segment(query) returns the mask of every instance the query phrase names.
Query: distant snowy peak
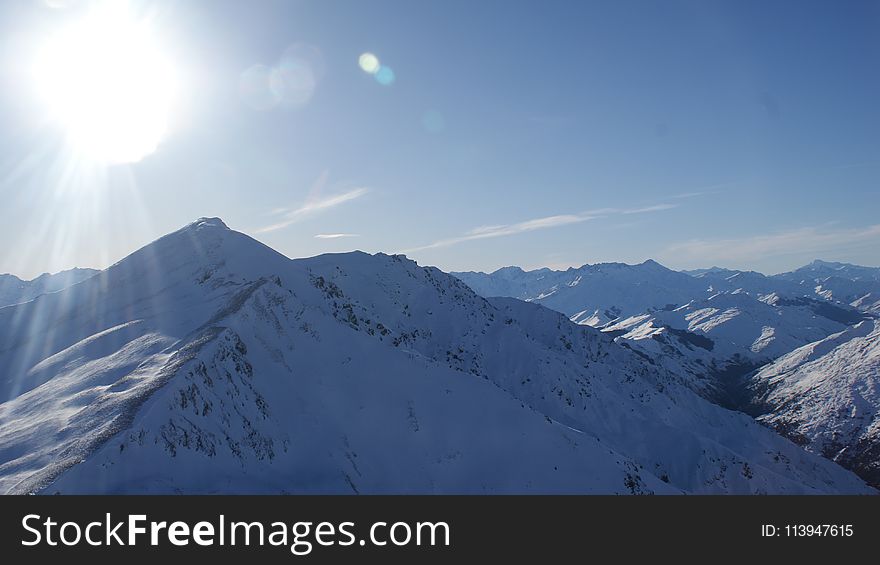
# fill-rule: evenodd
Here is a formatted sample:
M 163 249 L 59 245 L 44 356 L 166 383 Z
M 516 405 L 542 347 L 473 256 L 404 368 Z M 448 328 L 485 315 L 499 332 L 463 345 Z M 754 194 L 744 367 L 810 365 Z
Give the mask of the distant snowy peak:
M 832 303 L 839 307 L 856 309 L 869 314 L 880 314 L 880 268 L 862 267 L 848 264 L 817 261 L 790 273 L 769 276 L 753 271 L 732 270 L 719 267 L 678 272 L 666 268 L 652 260 L 636 265 L 609 263 L 583 266 L 562 271 L 544 269 L 525 271 L 517 267 L 506 267 L 490 274 L 473 272 L 453 274 L 483 296 L 506 296 L 539 303 L 564 313 L 579 323 L 601 328 L 644 313 L 670 309 L 720 293 L 742 293 L 772 305 L 780 305 L 780 300 L 800 300 L 807 298 Z
M 508 266 L 506 267 L 502 267 L 491 273 L 493 275 L 500 277 L 508 278 L 508 279 L 521 277 L 527 273 L 521 268 L 517 266 Z M 545 271 L 548 269 L 543 269 L 541 270 Z
M 791 281 L 776 279 L 754 271 L 747 271 L 713 268 L 693 276 L 701 281 L 713 292 L 733 292 L 738 290 L 756 296 L 775 293 L 778 295 L 793 296 L 813 295 L 813 290 Z
M 452 274 L 483 296 L 505 296 L 538 303 L 561 312 L 583 324 L 601 326 L 627 316 L 653 309 L 679 305 L 705 292 L 704 285 L 685 274 L 673 271 L 652 260 L 648 260 L 640 264 L 609 263 L 589 264 L 563 271 L 544 270 L 524 271 L 515 267 L 509 267 L 490 274 L 469 272 Z
M 502 279 L 495 275 L 456 274 L 483 296 L 505 295 L 541 304 L 565 314 L 575 323 L 598 328 L 678 375 L 691 388 L 706 397 L 730 407 L 742 408 L 740 376 L 798 347 L 840 331 L 864 318 L 854 307 L 831 300 L 830 294 L 818 294 L 813 287 L 751 271 L 739 271 L 715 267 L 688 274 L 669 270 L 651 260 L 639 265 L 611 264 L 589 265 L 566 271 L 542 271 L 539 275 L 509 268 L 506 273 L 517 272 L 517 288 L 511 290 L 509 278 Z M 862 294 L 863 312 L 869 312 L 873 304 L 873 294 Z
M 792 271 L 775 275 L 776 278 L 791 280 L 803 279 L 805 277 L 815 280 L 827 277 L 837 277 L 854 281 L 867 281 L 880 282 L 880 267 L 868 267 L 846 263 L 821 261 L 817 259 L 809 264 Z
M 750 292 L 759 292 L 774 284 L 779 285 L 778 291 L 785 291 L 798 293 L 804 291 L 808 294 L 812 293 L 814 286 L 830 279 L 844 280 L 852 282 L 867 283 L 880 283 L 880 268 L 860 266 L 846 263 L 822 261 L 817 259 L 809 264 L 789 272 L 768 276 L 752 271 L 745 271 L 729 269 L 714 266 L 707 269 L 699 269 L 682 272 L 701 279 L 715 281 L 721 281 L 738 279 L 742 284 L 744 289 Z
M 696 277 L 700 277 L 709 274 L 713 274 L 732 273 L 736 272 L 729 269 L 724 268 L 716 266 L 714 266 L 707 268 L 703 268 L 688 270 L 682 270 L 683 273 Z
M 864 312 L 880 314 L 880 268 L 860 266 L 844 263 L 816 260 L 809 264 L 793 271 L 773 276 L 774 280 L 784 281 L 799 285 L 826 300 L 850 305 Z
M 27 301 L 47 292 L 55 292 L 82 281 L 100 272 L 93 269 L 75 268 L 53 274 L 45 273 L 34 279 L 26 281 L 9 274 L 0 274 L 0 307 Z

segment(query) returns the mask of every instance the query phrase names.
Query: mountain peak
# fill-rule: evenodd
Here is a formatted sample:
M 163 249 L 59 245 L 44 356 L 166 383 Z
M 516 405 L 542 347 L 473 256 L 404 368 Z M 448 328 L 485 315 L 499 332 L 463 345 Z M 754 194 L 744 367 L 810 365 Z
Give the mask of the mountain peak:
M 204 228 L 211 228 L 230 229 L 219 217 L 201 217 L 186 226 L 186 228 L 193 228 L 197 229 Z
M 640 263 L 629 266 L 631 265 L 625 265 L 628 267 L 632 267 L 650 273 L 676 273 L 664 265 L 652 259 L 648 259 Z
M 846 269 L 857 268 L 855 269 L 863 268 L 861 266 L 841 262 L 827 261 L 819 259 L 816 259 L 811 262 L 800 269 L 801 270 L 829 270 L 840 271 Z
M 515 275 L 520 275 L 524 273 L 523 269 L 517 266 L 506 266 L 498 269 L 490 274 L 495 275 L 504 275 L 508 276 Z

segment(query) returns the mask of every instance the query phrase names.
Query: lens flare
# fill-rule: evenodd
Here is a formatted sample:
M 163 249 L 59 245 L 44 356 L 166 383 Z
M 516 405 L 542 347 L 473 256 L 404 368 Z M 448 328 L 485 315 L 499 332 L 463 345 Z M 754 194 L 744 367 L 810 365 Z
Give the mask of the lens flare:
M 388 86 L 392 84 L 395 80 L 395 74 L 391 68 L 383 65 L 379 69 L 374 76 L 378 83 L 384 86 Z
M 377 56 L 371 53 L 367 52 L 360 55 L 358 62 L 361 69 L 368 74 L 376 74 L 380 69 L 380 62 Z
M 296 44 L 286 49 L 279 62 L 273 70 L 270 85 L 282 105 L 295 108 L 306 105 L 312 97 L 323 72 L 323 59 L 319 50 L 315 47 L 304 44 Z
M 299 108 L 305 106 L 312 98 L 324 71 L 323 56 L 317 47 L 301 43 L 297 43 L 287 48 L 276 64 L 271 67 L 261 64 L 254 65 L 243 72 L 240 78 L 239 88 L 241 97 L 245 104 L 256 110 L 268 110 L 276 107 L 291 108 Z
M 280 97 L 276 89 L 272 88 L 272 69 L 265 65 L 259 64 L 252 66 L 243 72 L 240 78 L 239 86 L 239 90 L 242 100 L 250 107 L 256 110 L 268 110 L 277 105 L 280 101 Z

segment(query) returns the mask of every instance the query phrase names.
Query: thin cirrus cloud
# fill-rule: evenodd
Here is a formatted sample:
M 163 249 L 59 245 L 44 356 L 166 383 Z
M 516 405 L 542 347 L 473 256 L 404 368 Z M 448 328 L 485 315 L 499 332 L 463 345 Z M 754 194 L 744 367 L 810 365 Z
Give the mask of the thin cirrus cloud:
M 622 214 L 638 214 L 662 211 L 678 207 L 678 204 L 663 204 L 631 209 L 606 208 L 589 211 L 578 214 L 566 214 L 543 217 L 516 223 L 476 227 L 459 236 L 442 239 L 426 245 L 405 250 L 401 253 L 410 253 L 432 249 L 447 247 L 470 241 L 508 236 L 528 232 L 547 229 L 585 222 L 604 217 Z
M 620 213 L 627 215 L 632 214 L 637 214 L 654 212 L 667 210 L 672 209 L 679 206 L 675 204 L 659 204 L 656 205 L 639 208 L 625 210 L 621 210 Z
M 747 183 L 746 179 L 728 182 L 718 183 L 702 187 L 691 191 L 678 193 L 668 197 L 677 200 L 722 194 L 732 187 L 739 186 Z
M 295 209 L 281 209 L 273 211 L 277 214 L 283 214 L 283 220 L 257 229 L 255 233 L 264 233 L 274 231 L 285 228 L 313 214 L 328 210 L 361 197 L 370 191 L 364 187 L 359 187 L 337 194 L 329 196 L 320 196 L 309 198 L 305 204 Z
M 695 239 L 668 246 L 660 255 L 661 259 L 668 259 L 691 266 L 713 263 L 744 264 L 751 263 L 756 257 L 761 258 L 795 255 L 815 258 L 817 254 L 880 244 L 880 223 L 865 227 L 853 229 L 835 229 L 807 227 L 774 233 L 757 235 L 749 237 L 725 239 Z
M 405 250 L 401 253 L 410 253 L 455 245 L 469 241 L 507 236 L 516 234 L 588 221 L 600 216 L 585 214 L 579 215 L 558 215 L 539 218 L 513 224 L 486 226 L 477 227 L 460 236 L 442 239 L 426 245 Z
M 329 240 L 347 238 L 360 237 L 360 234 L 348 233 L 331 233 L 327 234 L 316 234 L 314 237 L 317 239 L 325 239 Z
M 696 191 L 694 192 L 686 192 L 673 195 L 669 198 L 678 199 L 685 199 L 698 197 L 703 196 L 709 194 L 713 194 L 710 192 Z

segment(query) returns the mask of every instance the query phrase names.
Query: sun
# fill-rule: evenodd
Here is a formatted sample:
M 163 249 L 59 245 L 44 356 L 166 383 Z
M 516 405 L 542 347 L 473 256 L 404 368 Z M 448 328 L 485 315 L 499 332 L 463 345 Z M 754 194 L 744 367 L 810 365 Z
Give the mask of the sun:
M 39 97 L 45 102 L 52 119 L 63 127 L 73 150 L 86 157 L 104 163 L 127 163 L 139 161 L 155 151 L 168 132 L 169 121 L 176 92 L 176 79 L 173 67 L 152 35 L 148 22 L 134 20 L 125 8 L 126 2 L 105 3 L 82 19 L 68 25 L 50 38 L 39 53 L 33 70 Z

